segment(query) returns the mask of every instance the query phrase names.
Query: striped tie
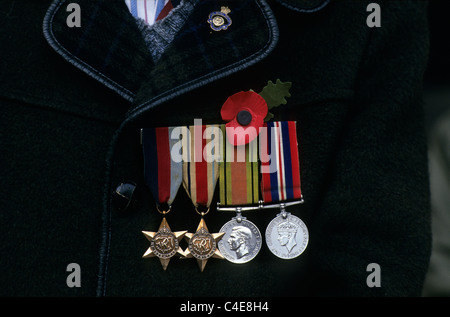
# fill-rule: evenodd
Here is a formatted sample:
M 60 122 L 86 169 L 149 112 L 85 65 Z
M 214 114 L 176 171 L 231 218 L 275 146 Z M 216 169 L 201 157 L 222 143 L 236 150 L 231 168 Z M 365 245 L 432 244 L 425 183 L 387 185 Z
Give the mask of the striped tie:
M 139 18 L 145 21 L 148 25 L 152 25 L 156 22 L 166 17 L 173 8 L 172 0 L 125 0 L 125 4 L 126 3 L 131 13 L 135 18 Z

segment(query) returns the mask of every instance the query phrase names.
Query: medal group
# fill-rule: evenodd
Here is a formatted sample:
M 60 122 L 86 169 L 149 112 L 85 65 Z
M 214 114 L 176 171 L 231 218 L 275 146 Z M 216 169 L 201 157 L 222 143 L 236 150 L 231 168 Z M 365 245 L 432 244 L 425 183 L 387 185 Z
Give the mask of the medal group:
M 247 263 L 256 257 L 262 246 L 262 236 L 258 227 L 241 214 L 251 210 L 279 209 L 279 213 L 269 224 L 265 233 L 266 244 L 272 253 L 281 259 L 294 259 L 304 251 L 308 243 L 308 230 L 301 219 L 286 211 L 287 207 L 303 202 L 300 184 L 300 172 L 296 125 L 296 121 L 267 121 L 274 116 L 267 111 L 286 102 L 291 84 L 277 80 L 276 85 L 270 81 L 260 94 L 252 91 L 237 93 L 227 99 L 221 110 L 221 115 L 226 124 L 216 125 L 196 124 L 192 126 L 141 128 L 141 142 L 143 147 L 145 180 L 156 203 L 156 209 L 162 216 L 161 224 L 157 232 L 142 231 L 151 244 L 143 257 L 158 257 L 165 271 L 171 258 L 177 255 L 183 258 L 195 258 L 202 272 L 209 258 L 225 259 L 236 264 Z M 196 232 L 179 231 L 173 232 L 165 219 L 182 183 L 200 219 Z M 203 218 L 209 213 L 217 182 L 220 195 L 215 211 L 233 211 L 237 215 L 221 227 L 219 233 L 210 233 Z M 188 246 L 184 251 L 179 245 L 183 238 L 187 240 Z

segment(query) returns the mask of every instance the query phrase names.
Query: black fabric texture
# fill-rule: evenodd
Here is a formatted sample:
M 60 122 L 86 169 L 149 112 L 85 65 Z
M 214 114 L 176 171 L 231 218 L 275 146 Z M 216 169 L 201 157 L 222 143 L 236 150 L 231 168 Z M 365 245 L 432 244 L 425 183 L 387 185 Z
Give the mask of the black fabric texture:
M 276 0 L 285 6 L 293 10 L 300 12 L 312 12 L 320 10 L 330 2 L 332 0 Z

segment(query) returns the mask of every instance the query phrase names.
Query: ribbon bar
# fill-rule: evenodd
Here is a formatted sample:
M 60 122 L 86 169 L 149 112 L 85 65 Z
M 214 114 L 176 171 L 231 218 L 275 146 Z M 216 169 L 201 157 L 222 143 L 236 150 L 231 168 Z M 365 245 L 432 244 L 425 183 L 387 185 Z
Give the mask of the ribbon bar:
M 267 143 L 263 145 L 267 149 L 267 153 L 270 160 L 265 160 L 261 159 L 261 171 L 262 175 L 261 190 L 264 202 L 273 202 L 299 199 L 302 197 L 300 183 L 300 172 L 298 146 L 297 140 L 296 125 L 296 121 L 287 121 L 283 122 L 268 122 L 266 128 L 262 133 L 268 134 L 265 139 Z M 270 170 L 270 165 L 276 165 L 275 171 Z
M 162 127 L 160 128 L 151 128 L 141 129 L 141 140 L 143 148 L 144 160 L 144 175 L 146 183 L 150 190 L 158 206 L 165 204 L 171 205 L 176 196 L 182 181 L 182 163 L 171 159 L 171 150 L 174 144 L 180 140 L 171 138 L 174 127 Z
M 196 208 L 200 206 L 209 207 L 213 198 L 216 184 L 219 174 L 218 168 L 219 162 L 219 145 L 221 141 L 217 133 L 218 125 L 195 125 L 187 127 L 189 132 L 186 139 L 183 144 L 187 160 L 183 162 L 182 166 L 183 172 L 183 185 L 192 202 Z
M 251 142 L 245 145 L 235 146 L 229 143 L 228 138 L 223 136 L 222 150 L 223 160 L 219 166 L 220 202 L 224 205 L 249 205 L 258 203 L 259 197 L 259 182 L 258 159 L 258 139 L 255 139 Z M 226 132 L 225 125 L 221 125 L 222 135 L 225 136 Z
M 274 204 L 264 205 L 264 203 L 261 199 L 256 206 L 232 207 L 220 207 L 220 203 L 217 203 L 217 210 L 220 211 L 231 211 L 236 212 L 249 211 L 265 209 L 272 209 L 279 208 L 283 210 L 287 207 L 304 203 L 303 197 L 299 200 L 295 201 L 278 203 Z

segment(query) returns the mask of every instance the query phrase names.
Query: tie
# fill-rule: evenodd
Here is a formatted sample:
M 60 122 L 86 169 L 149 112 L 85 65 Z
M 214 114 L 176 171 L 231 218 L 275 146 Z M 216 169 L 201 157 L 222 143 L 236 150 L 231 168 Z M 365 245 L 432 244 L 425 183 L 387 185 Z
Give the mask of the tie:
M 139 18 L 145 21 L 149 25 L 151 25 L 167 16 L 172 9 L 174 8 L 171 0 L 125 0 L 126 3 L 131 13 L 135 18 Z
M 163 8 L 158 14 L 156 21 L 160 20 L 167 16 L 169 13 L 173 8 L 173 6 L 171 0 L 167 0 Z

